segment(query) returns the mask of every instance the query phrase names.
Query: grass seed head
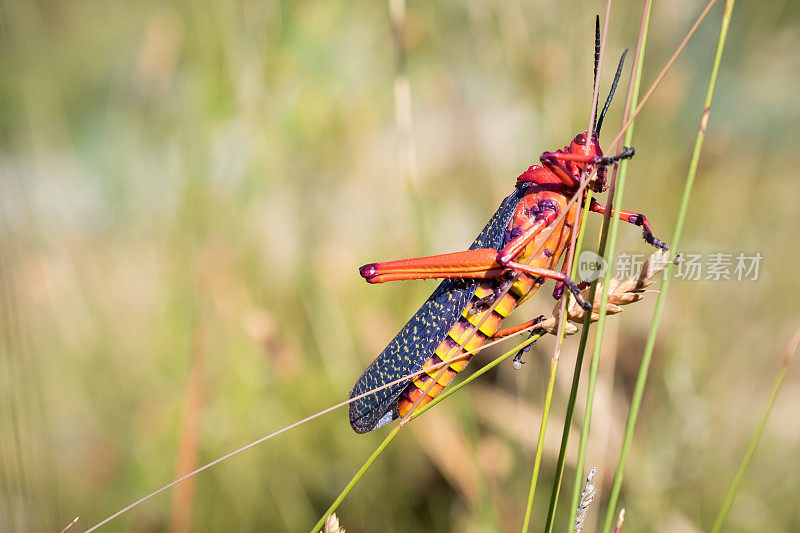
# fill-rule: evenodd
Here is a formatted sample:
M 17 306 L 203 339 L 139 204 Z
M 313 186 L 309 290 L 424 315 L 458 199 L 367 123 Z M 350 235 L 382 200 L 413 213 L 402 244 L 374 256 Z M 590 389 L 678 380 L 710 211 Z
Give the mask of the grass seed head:
M 644 298 L 647 288 L 655 282 L 655 276 L 664 270 L 669 260 L 669 253 L 662 250 L 653 253 L 643 265 L 638 277 L 633 279 L 622 280 L 615 278 L 610 278 L 609 285 L 608 302 L 606 306 L 606 313 L 610 315 L 619 313 L 623 310 L 623 306 L 636 302 Z M 567 310 L 568 321 L 565 325 L 565 334 L 570 335 L 575 333 L 579 330 L 574 323 L 579 324 L 583 322 L 586 311 L 573 300 Z M 544 320 L 539 326 L 551 334 L 556 334 L 558 326 L 557 314 L 561 303 L 557 303 L 552 316 Z M 595 322 L 599 319 L 603 282 L 598 282 L 592 312 L 591 322 Z M 581 292 L 581 298 L 588 299 L 590 295 L 590 286 Z
M 345 533 L 345 528 L 340 527 L 338 518 L 336 514 L 332 513 L 326 518 L 323 529 L 320 533 Z

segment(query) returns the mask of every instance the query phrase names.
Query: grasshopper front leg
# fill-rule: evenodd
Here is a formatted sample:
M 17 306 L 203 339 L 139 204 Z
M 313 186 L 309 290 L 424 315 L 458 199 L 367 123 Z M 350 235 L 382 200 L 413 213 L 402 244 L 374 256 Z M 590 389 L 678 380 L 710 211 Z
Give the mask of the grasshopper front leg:
M 664 242 L 654 236 L 651 229 L 649 222 L 644 214 L 634 212 L 625 210 L 619 210 L 620 219 L 624 221 L 643 228 L 643 237 L 646 242 L 658 248 L 665 250 L 669 250 L 669 246 Z M 591 199 L 590 210 L 597 213 L 605 214 L 608 208 L 593 199 Z M 612 209 L 611 217 L 617 211 Z

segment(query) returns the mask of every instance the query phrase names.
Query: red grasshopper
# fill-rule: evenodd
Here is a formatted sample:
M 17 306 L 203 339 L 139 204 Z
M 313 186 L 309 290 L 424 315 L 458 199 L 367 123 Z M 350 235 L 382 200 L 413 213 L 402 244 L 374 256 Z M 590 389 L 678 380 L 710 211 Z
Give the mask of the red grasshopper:
M 594 175 L 588 185 L 595 193 L 607 190 L 606 167 L 635 154 L 631 147 L 612 157 L 604 157 L 598 141 L 603 119 L 613 97 L 625 59 L 623 52 L 609 95 L 592 131 L 578 134 L 568 146 L 554 152 L 545 152 L 540 156 L 541 165 L 534 165 L 517 178 L 515 191 L 506 198 L 467 251 L 426 257 L 368 264 L 360 268 L 360 274 L 370 283 L 418 279 L 445 278 L 436 290 L 362 375 L 350 393 L 351 399 L 426 368 L 423 373 L 356 400 L 350 404 L 350 424 L 357 433 L 366 433 L 433 400 L 469 362 L 469 354 L 442 367 L 438 364 L 479 348 L 490 340 L 505 336 L 536 323 L 538 318 L 516 327 L 499 329 L 503 320 L 520 304 L 532 296 L 547 278 L 558 281 L 553 296 L 559 299 L 565 286 L 586 310 L 592 306 L 580 298 L 578 285 L 565 274 L 566 265 L 557 271 L 559 261 L 569 247 L 577 216 L 587 196 L 568 207 L 571 198 L 579 192 L 582 174 Z M 643 214 L 620 210 L 621 220 L 643 227 L 644 240 L 657 247 L 668 250 L 667 245 L 653 236 L 649 223 Z M 590 211 L 605 214 L 606 207 L 591 199 Z M 595 76 L 597 68 L 597 49 L 596 45 Z

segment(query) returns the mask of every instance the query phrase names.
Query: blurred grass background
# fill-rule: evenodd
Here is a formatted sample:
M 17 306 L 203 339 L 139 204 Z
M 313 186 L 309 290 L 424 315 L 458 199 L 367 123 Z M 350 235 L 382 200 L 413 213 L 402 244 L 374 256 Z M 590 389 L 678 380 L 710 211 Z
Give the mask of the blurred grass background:
M 404 30 L 416 171 L 409 172 L 394 113 L 398 58 L 387 3 L 307 2 L 0 2 L 0 164 L 2 337 L 0 377 L 0 530 L 59 530 L 78 514 L 85 528 L 194 467 L 345 398 L 360 373 L 435 286 L 433 281 L 368 287 L 355 270 L 368 261 L 455 251 L 467 245 L 528 165 L 586 128 L 591 92 L 592 30 L 601 2 L 461 2 L 408 4 Z M 797 204 L 800 182 L 794 159 L 800 115 L 800 5 L 789 1 L 737 4 L 681 251 L 763 254 L 759 280 L 673 283 L 621 499 L 627 510 L 625 531 L 701 531 L 709 528 L 764 403 L 788 338 L 797 321 Z M 518 530 L 524 507 L 551 340 L 539 341 L 521 373 L 507 366 L 412 424 L 360 483 L 338 512 L 348 531 Z M 354 435 L 343 409 L 257 447 L 136 508 L 108 526 L 108 531 L 304 530 L 317 519 L 384 434 Z M 624 207 L 647 213 L 658 236 L 669 238 L 719 31 L 719 4 L 639 118 Z M 796 495 L 800 492 L 800 377 L 791 372 L 728 523 L 730 531 L 792 531 L 800 529 Z M 640 303 L 611 321 L 587 464 L 599 466 L 601 501 L 612 472 L 653 301 Z M 656 2 L 643 81 L 649 85 L 703 7 L 698 1 Z M 619 0 L 612 11 L 603 93 L 620 50 L 635 45 L 641 5 Z M 563 360 L 533 523 L 542 526 L 573 349 Z M 649 253 L 636 228 L 622 227 L 620 250 Z M 549 311 L 553 301 L 545 294 L 516 320 Z M 622 97 L 606 120 L 606 142 L 618 126 Z

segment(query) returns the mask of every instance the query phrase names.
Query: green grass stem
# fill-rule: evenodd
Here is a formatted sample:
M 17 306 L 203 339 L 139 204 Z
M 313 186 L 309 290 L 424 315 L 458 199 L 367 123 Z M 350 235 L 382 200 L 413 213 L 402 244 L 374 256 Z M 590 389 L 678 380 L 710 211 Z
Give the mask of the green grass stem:
M 417 409 L 410 419 L 413 420 L 443 400 L 461 389 L 505 360 L 539 339 L 544 333 L 537 332 L 529 338 L 482 367 L 463 381 L 452 387 L 445 390 L 429 403 Z M 405 424 L 398 423 L 390 432 L 365 462 L 311 530 L 312 533 L 319 532 L 328 516 L 335 511 L 353 488 L 396 436 Z
M 570 429 L 575 407 L 581 370 L 585 348 L 588 338 L 589 326 L 591 322 L 591 313 L 586 313 L 581 330 L 581 335 L 573 374 L 573 378 L 566 410 L 561 442 L 556 468 L 545 527 L 545 532 L 549 533 L 553 530 L 557 505 L 565 464 Z M 594 301 L 596 294 L 596 283 L 593 283 L 590 288 L 589 301 Z
M 356 484 L 383 452 L 389 444 L 397 435 L 403 426 L 399 424 L 397 424 L 370 456 L 349 482 L 315 525 L 311 529 L 311 533 L 316 533 L 320 531 L 329 515 L 335 511 Z
M 780 391 L 790 363 L 800 344 L 800 327 L 794 334 L 773 385 L 771 394 L 758 425 L 752 435 L 738 470 L 730 486 L 714 524 L 711 533 L 719 533 L 733 504 L 744 477 L 746 471 L 759 443 Z
M 595 331 L 594 347 L 589 371 L 585 412 L 580 437 L 568 526 L 574 530 L 584 477 L 584 470 L 590 430 L 594 396 L 599 368 L 606 317 L 613 260 L 616 247 L 620 219 L 618 211 L 621 207 L 625 185 L 629 160 L 625 159 L 619 163 L 616 175 L 612 180 L 609 195 L 611 199 L 603 222 L 597 254 L 604 258 L 608 266 L 604 274 L 599 315 Z M 647 2 L 644 9 L 643 18 L 632 76 L 632 85 L 623 122 L 633 113 L 640 89 L 651 6 L 651 2 Z M 626 129 L 623 145 L 632 146 L 634 121 L 630 121 Z
M 643 395 L 658 329 L 669 285 L 672 266 L 671 262 L 663 272 L 660 288 L 636 382 L 629 412 L 627 419 L 619 458 L 613 481 L 603 528 L 604 533 L 611 531 L 626 461 L 628 456 Z M 725 6 L 716 53 L 690 165 L 685 182 L 672 240 L 672 258 L 678 248 L 693 187 L 705 134 L 715 85 L 730 21 L 734 0 L 728 0 Z
M 525 515 L 522 527 L 523 532 L 528 531 L 532 514 L 534 497 L 543 453 L 544 442 L 550 411 L 555 384 L 555 380 L 558 364 L 560 351 L 564 336 L 564 328 L 560 326 L 557 342 L 557 348 L 551 361 L 549 375 L 538 438 Z M 585 232 L 586 224 L 581 222 L 574 250 L 570 272 L 576 272 L 577 266 Z M 581 221 L 585 221 L 588 214 L 592 193 L 590 189 L 587 194 L 587 200 L 581 216 Z M 562 320 L 565 320 L 563 311 L 569 306 L 572 297 L 569 292 L 565 291 L 566 304 L 562 312 Z
M 570 427 L 573 416 L 582 365 L 588 338 L 589 319 L 585 320 L 578 351 L 562 440 L 545 531 L 552 531 L 563 474 Z M 645 8 L 632 78 L 633 82 L 632 90 L 626 108 L 632 110 L 632 102 L 636 101 L 640 83 L 651 3 L 647 2 Z M 579 455 L 579 465 L 576 469 L 576 480 L 570 514 L 570 527 L 574 527 L 575 520 L 582 482 L 582 463 Z M 599 336 L 595 345 L 597 353 L 602 341 L 602 328 L 606 314 L 604 309 L 608 299 L 609 280 L 611 271 L 610 260 L 605 279 L 600 316 L 603 323 L 598 323 Z M 587 399 L 587 414 L 581 436 L 581 448 L 585 460 L 585 448 L 588 435 L 588 424 L 590 415 L 593 384 L 590 384 L 590 389 Z M 611 193 L 614 197 L 612 206 L 620 205 L 627 161 L 623 160 L 620 168 L 621 186 L 612 185 Z M 605 256 L 606 239 L 609 219 L 605 217 L 598 250 L 599 255 Z M 629 126 L 624 143 L 629 145 L 633 129 Z M 596 283 L 593 283 L 590 291 L 591 302 L 596 296 Z M 592 369 L 596 378 L 598 356 L 593 358 Z M 615 216 L 613 242 L 616 240 L 616 228 L 619 219 Z M 613 255 L 613 243 L 609 254 Z

